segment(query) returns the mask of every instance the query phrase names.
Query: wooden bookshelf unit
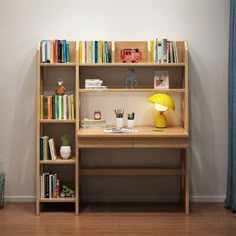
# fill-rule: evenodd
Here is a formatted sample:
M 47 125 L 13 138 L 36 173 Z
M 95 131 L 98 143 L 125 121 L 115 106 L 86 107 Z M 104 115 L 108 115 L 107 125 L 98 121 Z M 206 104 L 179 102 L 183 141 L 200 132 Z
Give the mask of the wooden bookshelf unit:
M 40 63 L 40 44 L 38 50 L 38 61 L 37 66 L 38 70 L 37 97 L 37 132 L 36 195 L 36 214 L 40 214 L 40 204 L 45 202 L 61 202 L 66 201 L 75 203 L 75 214 L 79 214 L 81 190 L 80 186 L 82 182 L 80 177 L 95 176 L 180 176 L 180 202 L 183 206 L 186 215 L 190 213 L 189 200 L 189 120 L 188 104 L 189 100 L 188 81 L 188 47 L 186 41 L 175 41 L 178 55 L 178 62 L 158 63 L 153 62 L 149 41 L 107 41 L 110 62 L 104 63 L 94 63 L 83 61 L 82 42 L 70 41 L 71 63 Z M 116 148 L 133 150 L 140 149 L 151 150 L 162 149 L 174 149 L 179 150 L 180 166 L 175 168 L 154 166 L 148 168 L 140 166 L 129 167 L 89 167 L 83 166 L 84 151 L 103 150 L 105 153 L 107 149 L 115 150 Z M 63 77 L 65 87 L 75 96 L 75 120 L 56 120 L 40 119 L 40 94 L 53 93 L 56 86 L 58 77 Z M 58 199 L 52 199 L 40 198 L 40 175 L 55 165 L 61 171 L 60 166 L 74 166 L 74 172 L 68 181 L 73 182 L 76 194 L 74 198 Z M 114 111 L 118 106 L 125 108 L 125 116 L 131 106 L 135 113 L 135 127 L 138 131 L 134 133 L 104 133 L 104 128 L 82 128 L 81 123 L 83 119 L 92 117 L 94 111 L 98 108 L 102 110 L 102 117 L 106 119 L 108 128 L 115 126 Z M 59 153 L 59 146 L 58 139 L 65 131 L 69 133 L 72 140 L 72 158 L 65 161 L 58 157 L 56 161 L 48 160 L 40 160 L 40 148 L 39 139 L 43 135 L 55 136 L 57 152 Z M 165 93 L 170 95 L 176 104 L 175 117 L 168 127 L 160 130 L 155 128 L 155 123 L 151 117 L 154 109 L 148 101 L 148 97 L 156 93 Z M 136 63 L 123 63 L 120 57 L 120 51 L 126 48 L 138 48 L 142 54 L 142 60 Z M 159 90 L 154 88 L 154 71 L 168 71 L 169 77 L 169 88 Z M 124 81 L 128 74 L 129 68 L 135 69 L 138 83 L 134 88 L 126 87 Z M 85 87 L 85 79 L 102 79 L 106 89 L 89 89 Z
M 66 203 L 74 204 L 74 210 L 76 215 L 78 214 L 79 206 L 78 184 L 79 178 L 78 172 L 79 168 L 78 161 L 77 136 L 76 132 L 79 128 L 77 116 L 78 118 L 78 72 L 77 53 L 76 49 L 77 43 L 76 41 L 68 41 L 69 49 L 70 61 L 66 63 L 51 62 L 49 63 L 42 63 L 42 49 L 41 42 L 39 42 L 37 52 L 37 134 L 36 141 L 37 139 L 36 170 L 36 215 L 40 214 L 43 204 L 48 203 L 52 204 L 57 203 Z M 42 96 L 46 98 L 55 94 L 55 90 L 58 85 L 58 79 L 62 77 L 66 90 L 65 94 L 74 96 L 74 118 L 48 118 L 47 108 L 47 103 L 40 100 Z M 41 177 L 43 173 L 57 174 L 57 176 L 60 181 L 60 186 L 69 184 L 75 191 L 75 197 L 42 197 L 41 194 L 42 189 Z M 56 160 L 51 160 L 49 156 L 46 160 L 40 160 L 40 137 L 47 136 L 54 139 L 57 155 Z M 72 150 L 72 154 L 70 158 L 65 160 L 61 158 L 59 150 L 61 145 L 60 139 L 66 133 L 70 139 L 70 145 Z M 44 106 L 44 111 L 43 118 L 40 109 Z

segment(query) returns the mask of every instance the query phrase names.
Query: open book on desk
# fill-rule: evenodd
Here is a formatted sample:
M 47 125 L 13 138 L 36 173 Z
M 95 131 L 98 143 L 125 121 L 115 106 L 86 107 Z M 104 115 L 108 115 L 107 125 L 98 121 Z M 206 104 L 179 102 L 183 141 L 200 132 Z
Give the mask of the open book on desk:
M 138 132 L 138 130 L 131 128 L 132 129 L 128 128 L 106 128 L 105 130 L 104 128 L 104 133 L 134 133 Z

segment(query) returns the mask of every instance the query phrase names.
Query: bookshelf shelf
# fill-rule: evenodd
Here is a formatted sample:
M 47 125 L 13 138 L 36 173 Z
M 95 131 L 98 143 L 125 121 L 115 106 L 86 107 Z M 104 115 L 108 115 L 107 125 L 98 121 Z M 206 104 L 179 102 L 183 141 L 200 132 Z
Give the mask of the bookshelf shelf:
M 74 119 L 60 120 L 54 119 L 40 119 L 40 123 L 74 123 L 77 121 Z
M 65 67 L 70 66 L 68 67 L 73 66 L 71 67 L 76 66 L 76 63 L 40 63 L 40 66 L 43 67 L 48 67 L 46 66 L 51 67 L 55 67 L 56 66 L 61 67 Z
M 79 65 L 82 67 L 102 67 L 100 66 L 107 67 L 113 66 L 120 67 L 118 66 L 125 67 L 146 67 L 150 66 L 161 67 L 184 67 L 185 65 L 185 63 L 149 63 L 142 62 L 138 63 L 84 63 Z
M 76 159 L 75 156 L 74 156 L 69 159 L 65 159 L 67 160 L 62 159 L 59 157 L 58 156 L 56 160 L 40 160 L 40 164 L 61 164 L 65 165 L 70 164 L 74 164 L 76 163 Z
M 38 201 L 43 202 L 76 202 L 76 199 L 74 198 L 70 198 L 66 197 L 64 198 L 40 198 L 40 200 Z
M 121 88 L 113 88 L 109 89 L 109 88 L 107 89 L 79 89 L 79 92 L 82 93 L 108 93 L 112 92 L 117 93 L 117 92 L 126 93 L 146 92 L 152 92 L 150 93 L 156 92 L 156 93 L 160 92 L 165 93 L 183 93 L 186 91 L 183 89 L 160 89 L 142 88 L 127 89 Z

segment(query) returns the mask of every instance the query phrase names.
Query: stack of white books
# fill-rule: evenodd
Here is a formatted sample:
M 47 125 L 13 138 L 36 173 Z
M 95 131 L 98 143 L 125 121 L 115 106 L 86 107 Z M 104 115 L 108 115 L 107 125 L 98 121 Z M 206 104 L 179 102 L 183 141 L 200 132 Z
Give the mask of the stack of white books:
M 81 126 L 84 128 L 105 128 L 106 126 L 106 121 L 107 120 L 103 119 L 98 120 L 85 118 L 85 120 L 84 118 L 81 122 Z

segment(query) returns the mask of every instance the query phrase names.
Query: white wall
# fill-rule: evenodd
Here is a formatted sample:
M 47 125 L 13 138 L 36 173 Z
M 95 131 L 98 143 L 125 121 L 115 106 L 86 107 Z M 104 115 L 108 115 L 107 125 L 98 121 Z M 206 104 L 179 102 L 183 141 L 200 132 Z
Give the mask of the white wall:
M 148 40 L 158 36 L 176 40 L 187 40 L 189 45 L 190 110 L 191 154 L 191 195 L 194 200 L 213 201 L 223 201 L 226 189 L 227 165 L 227 83 L 229 16 L 229 0 L 171 0 L 167 1 L 159 0 L 121 0 L 117 1 L 99 0 L 90 1 L 74 0 L 69 1 L 61 0 L 25 0 L 19 1 L 9 0 L 0 2 L 0 43 L 1 47 L 0 68 L 1 93 L 0 106 L 1 113 L 0 152 L 0 160 L 5 160 L 6 178 L 6 192 L 7 200 L 32 200 L 35 195 L 35 182 L 36 110 L 35 106 L 36 96 L 36 62 L 35 58 L 37 41 L 44 39 L 63 38 L 77 40 L 103 39 L 114 40 Z

